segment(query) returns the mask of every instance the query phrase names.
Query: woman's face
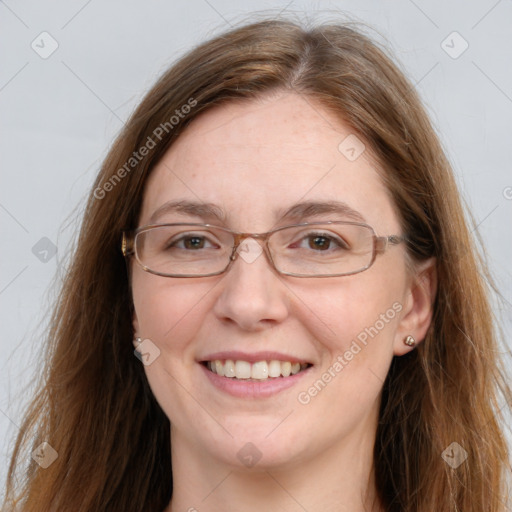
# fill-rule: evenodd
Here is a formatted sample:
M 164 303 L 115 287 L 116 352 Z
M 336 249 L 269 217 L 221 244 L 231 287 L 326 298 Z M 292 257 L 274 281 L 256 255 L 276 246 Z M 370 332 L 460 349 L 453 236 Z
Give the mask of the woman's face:
M 405 353 L 403 338 L 409 334 L 420 338 L 425 333 L 413 329 L 411 279 L 406 273 L 404 244 L 390 247 L 368 270 L 351 276 L 320 278 L 300 278 L 277 274 L 263 253 L 250 258 L 238 257 L 228 272 L 214 277 L 172 278 L 153 275 L 132 264 L 135 334 L 152 342 L 161 352 L 145 369 L 152 391 L 171 422 L 173 439 L 205 461 L 215 461 L 241 467 L 257 461 L 260 466 L 281 467 L 302 462 L 345 445 L 356 446 L 374 441 L 381 388 L 393 356 Z M 289 92 L 261 100 L 223 105 L 203 114 L 185 131 L 157 165 L 147 183 L 139 224 L 183 222 L 221 224 L 221 219 L 163 208 L 155 218 L 155 212 L 170 201 L 214 204 L 225 216 L 224 226 L 239 232 L 264 232 L 287 224 L 333 220 L 355 220 L 341 211 L 291 219 L 281 219 L 280 214 L 298 203 L 340 201 L 359 213 L 379 236 L 401 233 L 398 218 L 377 171 L 351 130 L 315 101 Z M 239 360 L 238 371 L 253 370 L 252 362 L 278 360 L 269 364 L 286 374 L 287 362 L 309 363 L 309 368 L 293 376 L 254 381 L 215 375 L 204 365 L 207 360 Z M 258 247 L 246 245 L 249 252 Z

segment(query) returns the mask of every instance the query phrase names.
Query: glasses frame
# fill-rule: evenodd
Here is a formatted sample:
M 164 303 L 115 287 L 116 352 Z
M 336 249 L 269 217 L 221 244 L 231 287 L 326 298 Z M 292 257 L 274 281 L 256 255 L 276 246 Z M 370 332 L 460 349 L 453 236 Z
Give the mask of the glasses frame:
M 365 223 L 346 221 L 324 221 L 322 222 L 311 222 L 294 224 L 280 227 L 264 233 L 253 233 L 237 232 L 221 226 L 199 223 L 174 223 L 154 224 L 143 226 L 134 230 L 126 230 L 122 232 L 121 250 L 127 261 L 130 257 L 134 256 L 136 261 L 143 270 L 149 273 L 163 277 L 189 278 L 196 277 L 207 277 L 220 275 L 228 271 L 238 257 L 238 247 L 247 237 L 264 242 L 263 251 L 272 268 L 279 274 L 301 278 L 320 277 L 339 277 L 357 274 L 366 270 L 372 266 L 378 254 L 384 253 L 390 246 L 399 244 L 406 241 L 406 235 L 395 235 L 377 236 L 373 228 Z M 305 275 L 282 271 L 277 268 L 268 245 L 268 240 L 273 233 L 289 228 L 316 225 L 352 225 L 365 227 L 371 232 L 373 241 L 371 262 L 360 270 L 344 273 L 313 275 Z M 227 265 L 223 270 L 207 274 L 171 274 L 155 271 L 144 265 L 137 254 L 135 241 L 138 234 L 147 231 L 164 226 L 184 226 L 214 228 L 230 233 L 234 238 L 234 246 Z

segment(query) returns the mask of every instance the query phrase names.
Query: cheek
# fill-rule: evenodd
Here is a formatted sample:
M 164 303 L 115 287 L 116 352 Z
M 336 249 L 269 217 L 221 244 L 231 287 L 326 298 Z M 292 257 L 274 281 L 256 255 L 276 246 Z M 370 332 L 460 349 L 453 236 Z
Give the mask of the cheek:
M 337 419 L 332 429 L 341 427 L 349 429 L 373 408 L 379 396 L 393 357 L 393 346 L 402 308 L 400 301 L 403 291 L 401 277 L 392 271 L 385 277 L 380 273 L 366 272 L 326 285 L 314 292 L 311 288 L 308 301 L 311 308 L 309 330 L 315 333 L 318 351 L 322 353 L 321 362 L 322 371 L 306 380 L 296 401 L 317 411 L 319 415 L 328 408 Z M 307 297 L 305 291 L 301 295 Z
M 196 338 L 204 319 L 208 294 L 214 285 L 210 283 L 196 283 L 192 286 L 184 280 L 177 281 L 148 274 L 139 277 L 135 276 L 132 281 L 134 303 L 139 336 L 152 341 L 159 349 L 159 356 L 144 368 L 148 382 L 155 398 L 173 424 L 178 425 L 186 432 L 189 427 L 186 419 L 192 417 L 202 417 L 195 401 L 190 400 L 190 391 L 196 396 L 200 395 L 193 391 L 196 366 L 193 342 Z M 207 430 L 207 424 L 203 427 Z
M 400 300 L 403 294 L 401 277 L 391 274 L 387 277 L 383 277 L 379 274 L 369 271 L 324 284 L 316 288 L 308 284 L 297 293 L 305 306 L 302 313 L 309 309 L 309 315 L 302 314 L 302 319 L 309 318 L 310 325 L 308 329 L 316 334 L 317 339 L 328 349 L 332 358 L 349 349 L 354 340 L 363 347 L 369 346 L 370 341 L 378 340 L 379 344 L 374 348 L 380 352 L 385 349 L 390 351 L 402 307 Z
M 180 353 L 186 350 L 187 346 L 201 326 L 201 319 L 205 313 L 205 299 L 213 287 L 213 283 L 204 283 L 195 282 L 193 286 L 184 279 L 177 280 L 152 275 L 144 272 L 134 272 L 132 284 L 137 327 L 141 337 L 150 339 L 166 352 Z
M 361 274 L 353 277 L 336 286 L 323 287 L 322 292 L 310 295 L 311 310 L 309 330 L 316 333 L 317 349 L 322 353 L 321 364 L 322 370 L 308 379 L 301 388 L 297 401 L 309 410 L 317 410 L 319 415 L 326 410 L 330 410 L 335 422 L 325 427 L 334 430 L 341 428 L 350 431 L 369 411 L 373 410 L 379 396 L 393 357 L 393 343 L 402 308 L 400 301 L 400 279 L 382 280 L 377 287 L 374 281 Z

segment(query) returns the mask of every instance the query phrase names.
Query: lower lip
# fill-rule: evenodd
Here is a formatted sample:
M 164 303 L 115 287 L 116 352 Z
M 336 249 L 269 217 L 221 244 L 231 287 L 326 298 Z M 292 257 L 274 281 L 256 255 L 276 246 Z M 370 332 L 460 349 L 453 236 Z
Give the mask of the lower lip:
M 218 389 L 232 396 L 242 398 L 264 398 L 272 396 L 291 387 L 297 383 L 312 367 L 308 368 L 288 377 L 269 378 L 261 381 L 253 380 L 246 380 L 224 377 L 212 372 L 205 365 L 200 364 L 204 373 L 211 383 Z

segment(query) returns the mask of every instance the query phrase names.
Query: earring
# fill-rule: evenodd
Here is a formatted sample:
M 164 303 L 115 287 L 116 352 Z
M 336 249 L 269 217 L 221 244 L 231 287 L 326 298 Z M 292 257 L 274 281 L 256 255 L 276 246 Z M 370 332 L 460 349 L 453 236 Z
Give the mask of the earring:
M 142 341 L 143 340 L 139 337 L 135 337 L 133 341 L 133 343 L 135 346 L 136 348 Z
M 411 347 L 415 346 L 416 342 L 416 341 L 413 336 L 409 335 L 404 339 L 404 344 Z

